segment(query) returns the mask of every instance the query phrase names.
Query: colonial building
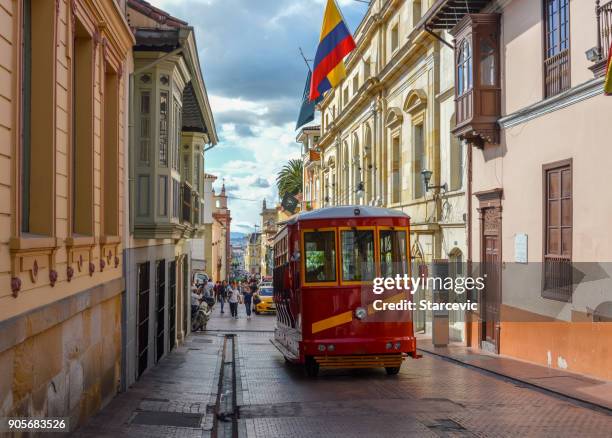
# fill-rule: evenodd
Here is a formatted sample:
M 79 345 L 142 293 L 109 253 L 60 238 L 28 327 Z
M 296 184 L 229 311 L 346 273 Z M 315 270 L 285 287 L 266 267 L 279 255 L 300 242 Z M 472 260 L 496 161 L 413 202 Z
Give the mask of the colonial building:
M 548 366 L 587 374 L 608 380 L 612 379 L 612 315 L 611 286 L 612 234 L 608 231 L 612 212 L 612 202 L 605 189 L 609 184 L 611 98 L 603 95 L 603 72 L 612 36 L 612 1 L 526 0 L 445 2 L 437 2 L 421 21 L 423 25 L 433 29 L 450 30 L 454 39 L 456 88 L 455 93 L 456 125 L 452 132 L 468 144 L 472 176 L 468 191 L 470 235 L 468 256 L 474 263 L 474 272 L 487 276 L 486 288 L 480 297 L 480 312 L 475 314 L 468 335 L 469 345 Z
M 297 139 L 304 144 L 305 194 L 312 207 L 349 204 L 372 205 L 402 210 L 412 218 L 411 247 L 416 269 L 438 259 L 453 261 L 453 273 L 459 275 L 466 250 L 465 217 L 465 149 L 460 141 L 449 133 L 455 127 L 453 52 L 445 43 L 452 38 L 445 32 L 432 33 L 419 24 L 433 4 L 434 0 L 374 0 L 354 35 L 357 47 L 346 59 L 347 77 L 340 85 L 328 93 L 320 105 L 321 117 L 321 137 L 317 143 L 312 141 L 315 134 L 305 128 Z M 463 316 L 451 313 L 451 334 L 454 339 L 463 340 Z M 416 330 L 428 329 L 428 316 L 417 311 L 415 315 Z
M 321 158 L 318 146 L 321 130 L 319 124 L 302 128 L 298 134 L 296 141 L 302 145 L 301 149 L 301 153 L 303 165 L 303 184 L 301 206 L 301 210 L 309 210 L 319 208 L 327 203 L 320 198 L 321 194 Z M 329 188 L 336 186 L 333 180 L 330 185 L 326 188 L 328 192 L 323 195 L 329 205 L 333 205 L 330 197 Z M 333 166 L 328 166 L 328 174 L 332 169 Z
M 261 233 L 257 232 L 249 234 L 245 254 L 245 266 L 246 270 L 249 275 L 261 275 L 261 249 L 262 245 L 261 243 L 262 237 Z
M 214 201 L 213 211 L 212 215 L 213 219 L 212 230 L 212 258 L 214 266 L 211 269 L 211 274 L 214 280 L 229 280 L 230 269 L 231 265 L 231 248 L 230 241 L 231 233 L 230 229 L 231 221 L 231 213 L 228 208 L 225 184 L 223 184 L 219 195 L 215 195 L 214 189 L 212 193 Z
M 128 0 L 128 19 L 135 36 L 131 118 L 133 127 L 129 152 L 130 193 L 129 228 L 126 232 L 126 307 L 124 359 L 123 363 L 124 385 L 129 385 L 183 340 L 190 330 L 191 239 L 203 236 L 204 160 L 205 148 L 217 143 L 217 137 L 214 122 L 201 72 L 193 28 L 186 23 L 154 7 L 144 0 Z
M 204 209 L 204 214 L 202 222 L 203 229 L 204 257 L 204 270 L 214 281 L 218 280 L 213 275 L 215 272 L 215 264 L 213 261 L 213 225 L 214 223 L 213 212 L 215 204 L 213 185 L 217 178 L 217 176 L 206 173 L 204 175 L 204 191 L 203 195 Z
M 121 238 L 125 164 L 123 154 L 127 144 L 128 78 L 132 67 L 130 50 L 133 40 L 124 15 L 124 2 L 23 0 L 2 2 L 0 13 L 2 44 L 0 48 L 1 83 L 0 130 L 0 210 L 0 329 L 1 333 L 0 352 L 0 417 L 69 417 L 73 429 L 110 400 L 119 389 L 121 360 L 122 269 L 123 263 Z
M 273 240 L 278 230 L 277 221 L 277 208 L 267 208 L 266 201 L 264 198 L 262 205 L 262 210 L 260 214 L 261 218 L 261 247 L 260 252 L 261 256 L 260 265 L 260 272 L 262 276 L 272 276 L 273 263 Z

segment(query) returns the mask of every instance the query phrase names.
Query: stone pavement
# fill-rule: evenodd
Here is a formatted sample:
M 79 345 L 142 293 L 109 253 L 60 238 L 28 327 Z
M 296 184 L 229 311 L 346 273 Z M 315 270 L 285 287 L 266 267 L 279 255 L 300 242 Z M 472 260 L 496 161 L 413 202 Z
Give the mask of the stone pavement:
M 476 368 L 484 370 L 522 382 L 573 399 L 601 407 L 612 411 L 612 383 L 565 371 L 546 367 L 507 357 L 473 349 L 457 343 L 452 343 L 444 347 L 434 347 L 430 337 L 418 337 L 418 348 L 423 351 L 446 358 Z
M 322 370 L 318 378 L 307 378 L 300 367 L 288 365 L 269 342 L 274 325 L 274 316 L 256 316 L 247 321 L 242 307 L 239 321 L 219 314 L 216 306 L 216 314 L 209 324 L 209 333 L 192 335 L 186 344 L 163 360 L 126 393 L 120 395 L 85 427 L 76 436 L 199 436 L 228 436 L 220 426 L 213 431 L 213 413 L 220 363 L 219 357 L 224 333 L 234 332 L 237 340 L 236 383 L 238 410 L 236 418 L 238 434 L 242 437 L 386 437 L 602 437 L 612 437 L 612 412 L 597 410 L 565 398 L 455 362 L 429 354 L 418 360 L 408 359 L 397 376 L 387 376 L 383 370 Z M 179 421 L 174 412 L 190 414 L 194 417 L 180 418 L 185 427 L 144 425 L 135 423 Z
M 189 337 L 185 343 L 163 358 L 157 366 L 149 370 L 133 385 L 125 392 L 120 394 L 105 408 L 73 435 L 78 437 L 209 437 L 213 424 L 213 414 L 207 411 L 207 406 L 213 406 L 215 402 L 218 370 L 220 366 L 220 358 L 219 353 L 224 339 L 216 334 L 196 334 Z M 191 427 L 177 427 L 180 425 L 188 425 Z

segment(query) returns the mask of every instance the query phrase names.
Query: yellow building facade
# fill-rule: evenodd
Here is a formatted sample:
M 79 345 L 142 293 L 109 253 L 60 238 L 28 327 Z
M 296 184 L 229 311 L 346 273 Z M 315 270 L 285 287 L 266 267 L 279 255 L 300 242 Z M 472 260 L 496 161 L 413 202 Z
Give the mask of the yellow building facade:
M 124 162 L 123 154 L 127 141 L 127 79 L 132 67 L 130 51 L 133 41 L 124 13 L 124 6 L 117 2 L 87 1 L 6 0 L 0 3 L 0 85 L 0 205 L 0 330 L 1 416 L 69 416 L 72 429 L 116 395 L 120 378 L 121 346 L 121 295 L 123 291 L 121 230 L 123 225 Z
M 321 114 L 321 137 L 314 146 L 304 151 L 305 167 L 313 184 L 306 189 L 318 192 L 307 194 L 313 206 L 345 205 L 373 205 L 401 210 L 410 215 L 412 224 L 411 243 L 415 266 L 424 265 L 435 259 L 447 259 L 460 267 L 466 250 L 465 225 L 465 146 L 449 132 L 454 126 L 454 90 L 453 51 L 445 44 L 453 40 L 447 32 L 428 32 L 422 25 L 422 19 L 434 2 L 430 0 L 374 0 L 354 35 L 357 47 L 346 59 L 347 77 L 339 86 L 329 92 L 319 106 Z M 462 339 L 464 335 L 462 317 L 456 315 L 451 317 L 452 337 Z M 417 329 L 426 330 L 426 315 L 416 315 Z M 423 174 L 432 176 L 427 185 Z M 309 175 L 316 167 L 318 176 Z M 299 139 L 307 135 L 305 128 Z

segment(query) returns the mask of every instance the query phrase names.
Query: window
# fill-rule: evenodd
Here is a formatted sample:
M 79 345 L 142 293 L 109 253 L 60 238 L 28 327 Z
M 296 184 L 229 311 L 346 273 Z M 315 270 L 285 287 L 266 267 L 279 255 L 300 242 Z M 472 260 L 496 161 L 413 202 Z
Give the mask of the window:
M 158 197 L 158 214 L 161 216 L 166 216 L 167 214 L 168 199 L 167 186 L 167 176 L 163 175 L 159 176 Z
M 569 0 L 544 0 L 545 13 L 544 11 L 545 20 L 544 67 L 545 97 L 550 97 L 570 88 L 570 61 L 569 46 L 570 40 L 569 17 Z
M 412 23 L 413 27 L 415 27 L 419 21 L 422 15 L 422 11 L 421 0 L 413 0 L 412 7 L 412 17 L 413 21 Z
M 194 176 L 195 182 L 196 191 L 200 192 L 200 163 L 201 159 L 199 153 L 195 153 L 197 154 L 194 156 L 195 164 L 195 172 Z
M 168 91 L 160 91 L 160 98 L 159 121 L 159 165 L 166 168 L 168 165 L 168 132 L 169 128 L 168 111 Z
M 359 79 L 358 75 L 355 75 L 352 82 L 353 90 L 353 94 L 357 94 L 357 93 L 359 89 Z
M 365 60 L 364 58 L 364 81 L 365 81 L 371 77 L 371 62 L 370 58 L 366 58 Z
M 174 124 L 174 139 L 172 159 L 172 166 L 175 170 L 179 171 L 180 161 L 180 148 L 181 140 L 182 118 L 181 108 L 179 102 L 174 98 L 173 110 Z
M 54 35 L 55 11 L 55 4 L 51 2 L 25 0 L 13 3 L 15 9 L 22 2 L 21 45 L 21 78 L 20 127 L 21 131 L 20 182 L 20 232 L 49 236 L 53 234 L 53 207 L 54 197 L 52 181 L 56 178 L 53 173 L 55 160 L 53 142 L 55 135 L 55 107 L 54 103 L 55 87 L 55 40 L 48 35 Z
M 480 69 L 481 67 L 480 76 L 481 84 L 487 86 L 496 86 L 496 76 L 495 51 L 493 44 L 488 39 L 483 39 L 480 43 Z
M 458 57 L 457 68 L 457 95 L 460 96 L 472 88 L 473 79 L 471 46 L 468 40 L 464 40 L 461 44 Z
M 76 37 L 74 42 L 73 67 L 73 88 L 72 92 L 73 106 L 72 125 L 73 133 L 72 161 L 73 171 L 72 185 L 73 201 L 73 219 L 72 226 L 74 235 L 93 236 L 93 189 L 94 137 L 93 129 L 94 111 L 94 51 L 93 40 L 81 23 L 77 19 L 76 26 Z
M 344 88 L 343 93 L 343 102 L 344 106 L 347 106 L 349 101 L 349 90 L 348 86 Z
M 304 243 L 305 283 L 315 283 L 336 282 L 336 252 L 335 231 L 315 231 L 313 232 L 304 232 L 303 237 Z
M 186 181 L 190 181 L 191 179 L 190 159 L 188 153 L 185 153 L 183 157 L 183 173 L 182 171 L 183 176 Z
M 424 128 L 422 123 L 414 126 L 413 130 L 414 140 L 414 197 L 415 199 L 423 197 L 425 194 L 425 190 L 423 178 L 421 172 L 426 169 L 426 161 L 424 139 Z
M 172 213 L 172 217 L 174 218 L 178 218 L 179 214 L 180 206 L 180 184 L 178 180 L 172 179 L 173 190 L 172 194 L 173 198 L 172 207 L 173 205 Z
M 104 110 L 103 179 L 103 234 L 107 236 L 118 236 L 119 232 L 118 216 L 119 178 L 118 170 L 119 138 L 119 79 L 117 73 L 107 64 L 104 80 Z
M 151 130 L 150 121 L 150 91 L 141 91 L 140 96 L 140 131 L 139 154 L 139 161 L 143 164 L 148 165 L 150 161 Z
M 395 135 L 392 140 L 392 163 L 391 167 L 392 187 L 392 203 L 400 203 L 401 185 L 401 176 L 400 137 Z
M 450 190 L 458 190 L 462 188 L 463 182 L 464 160 L 463 144 L 456 136 L 452 135 L 450 139 Z M 454 115 L 451 120 L 451 126 L 454 126 Z
M 374 249 L 374 230 L 362 230 L 355 229 L 351 230 L 345 230 L 341 231 L 342 281 L 371 281 L 375 276 L 375 267 L 374 260 L 375 256 Z
M 145 217 L 149 215 L 149 175 L 139 175 L 137 187 L 138 187 L 138 196 L 137 215 L 140 217 Z
M 380 230 L 379 238 L 381 274 L 382 277 L 393 277 L 397 274 L 403 275 L 408 273 L 407 238 L 407 232 L 402 230 Z
M 572 269 L 571 264 L 572 250 L 573 204 L 571 159 L 563 162 L 548 165 L 543 167 L 544 191 L 544 274 L 542 297 L 563 301 L 571 302 L 572 290 Z
M 397 50 L 399 46 L 399 31 L 398 24 L 396 24 L 392 27 L 391 32 L 391 51 L 393 52 Z

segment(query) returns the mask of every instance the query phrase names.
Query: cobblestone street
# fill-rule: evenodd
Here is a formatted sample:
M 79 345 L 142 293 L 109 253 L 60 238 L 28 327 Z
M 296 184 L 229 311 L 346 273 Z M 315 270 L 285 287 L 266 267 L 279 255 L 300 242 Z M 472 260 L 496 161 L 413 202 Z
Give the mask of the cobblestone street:
M 207 333 L 191 335 L 186 344 L 165 358 L 126 392 L 118 396 L 99 414 L 74 434 L 81 437 L 110 436 L 184 437 L 229 436 L 237 432 L 240 437 L 404 437 L 408 436 L 447 437 L 515 437 L 519 436 L 550 437 L 612 437 L 612 414 L 603 410 L 595 410 L 571 401 L 427 354 L 420 360 L 406 360 L 399 375 L 388 377 L 383 370 L 323 371 L 317 379 L 307 378 L 301 368 L 287 365 L 269 341 L 274 325 L 274 316 L 256 316 L 251 320 L 246 319 L 243 308 L 239 321 L 220 314 L 217 305 Z M 236 376 L 235 381 L 237 416 L 215 416 L 218 406 L 231 398 L 230 390 L 219 384 L 223 347 L 226 333 L 236 333 Z M 236 429 L 229 427 L 235 417 Z M 231 359 L 227 355 L 224 359 L 226 366 Z M 218 388 L 223 388 L 221 396 L 217 397 Z

